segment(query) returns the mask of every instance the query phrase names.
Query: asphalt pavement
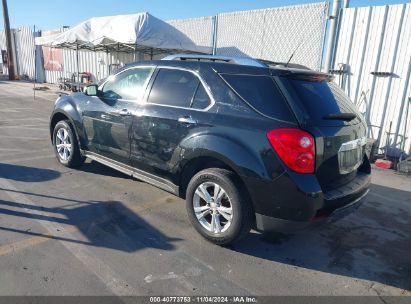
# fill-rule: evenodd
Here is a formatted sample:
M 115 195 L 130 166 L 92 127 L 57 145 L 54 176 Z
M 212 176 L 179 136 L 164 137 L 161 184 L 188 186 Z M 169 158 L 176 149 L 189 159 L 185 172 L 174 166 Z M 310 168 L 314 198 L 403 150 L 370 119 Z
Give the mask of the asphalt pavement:
M 364 203 L 356 212 L 338 221 L 292 235 L 262 235 L 254 231 L 240 243 L 227 247 L 215 246 L 202 239 L 190 225 L 186 215 L 184 201 L 170 194 L 91 161 L 75 170 L 58 165 L 50 141 L 48 122 L 53 103 L 57 96 L 53 86 L 47 85 L 51 90 L 37 93 L 33 100 L 33 84 L 22 82 L 11 82 L 0 80 L 0 295 L 253 295 L 370 295 L 374 296 L 411 295 L 411 178 L 399 175 L 392 171 L 374 170 L 371 191 Z

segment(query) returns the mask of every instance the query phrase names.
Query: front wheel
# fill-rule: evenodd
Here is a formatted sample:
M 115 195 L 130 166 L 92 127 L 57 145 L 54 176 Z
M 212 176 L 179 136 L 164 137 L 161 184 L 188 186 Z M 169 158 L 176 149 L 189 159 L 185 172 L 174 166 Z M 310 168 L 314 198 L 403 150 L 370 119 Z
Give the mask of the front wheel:
M 252 226 L 253 220 L 253 211 L 248 197 L 240 182 L 233 172 L 223 169 L 216 169 L 206 169 L 196 174 L 191 180 L 188 186 L 186 194 L 186 206 L 189 219 L 197 231 L 208 240 L 215 244 L 222 245 L 226 245 L 240 239 L 248 234 Z
M 57 123 L 54 129 L 53 136 L 53 140 L 54 148 L 58 161 L 63 165 L 69 167 L 75 167 L 79 166 L 84 162 L 84 158 L 82 156 L 80 152 L 79 146 L 74 132 L 72 128 L 68 122 L 63 120 Z

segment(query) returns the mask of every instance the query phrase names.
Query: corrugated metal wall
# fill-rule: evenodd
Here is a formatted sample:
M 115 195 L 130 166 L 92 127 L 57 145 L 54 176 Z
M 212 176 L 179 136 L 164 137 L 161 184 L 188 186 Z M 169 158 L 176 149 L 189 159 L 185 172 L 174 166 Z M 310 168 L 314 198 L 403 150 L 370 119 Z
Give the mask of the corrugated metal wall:
M 29 27 L 20 27 L 20 28 L 12 30 L 12 47 L 14 51 L 13 57 L 15 58 L 16 73 L 24 78 L 29 79 L 33 79 L 35 74 L 35 66 L 34 62 L 35 54 L 34 38 L 32 29 Z M 7 50 L 6 39 L 4 31 L 0 31 L 0 50 Z M 2 66 L 2 70 L 4 74 L 8 73 L 7 67 L 1 62 L 1 55 L 0 60 Z
M 4 31 L 0 31 L 0 53 L 1 51 L 1 50 L 5 50 L 7 49 L 5 33 Z M 7 74 L 8 72 L 8 71 L 7 67 L 3 64 L 1 54 L 0 55 L 0 72 L 4 73 L 2 74 Z
M 32 80 L 35 76 L 35 46 L 34 42 L 33 29 L 26 27 L 22 27 L 15 30 L 14 29 L 15 49 L 17 61 L 17 71 L 19 75 L 23 78 Z
M 79 72 L 88 72 L 92 73 L 96 81 L 108 76 L 108 59 L 110 56 L 103 52 L 78 51 Z M 71 78 L 72 74 L 77 74 L 77 55 L 75 50 L 62 50 L 63 58 L 63 71 L 45 71 L 46 77 L 46 82 L 51 83 L 57 83 L 59 78 Z
M 213 47 L 214 17 L 201 17 L 199 18 L 195 18 L 174 20 L 166 21 L 171 25 L 178 29 L 188 37 L 196 44 L 200 46 Z
M 406 131 L 406 137 L 411 138 L 411 108 L 407 119 L 405 115 L 406 105 L 411 95 L 410 85 L 411 35 L 411 4 L 342 9 L 337 40 L 336 51 L 333 63 L 334 72 L 338 75 L 336 80 L 366 116 L 370 129 L 370 137 L 380 140 L 380 147 L 386 146 L 387 134 L 391 125 L 390 146 L 399 142 Z M 409 151 L 411 142 L 409 138 L 404 146 Z M 409 127 L 404 131 L 406 119 Z M 374 72 L 381 72 L 386 74 L 375 75 Z M 398 139 L 395 133 L 399 133 Z
M 239 56 L 246 55 L 256 58 L 264 59 L 279 62 L 287 62 L 293 52 L 298 48 L 291 62 L 302 64 L 316 70 L 320 70 L 326 22 L 328 14 L 328 3 L 324 2 L 305 5 L 292 6 L 221 14 L 217 16 L 217 55 Z

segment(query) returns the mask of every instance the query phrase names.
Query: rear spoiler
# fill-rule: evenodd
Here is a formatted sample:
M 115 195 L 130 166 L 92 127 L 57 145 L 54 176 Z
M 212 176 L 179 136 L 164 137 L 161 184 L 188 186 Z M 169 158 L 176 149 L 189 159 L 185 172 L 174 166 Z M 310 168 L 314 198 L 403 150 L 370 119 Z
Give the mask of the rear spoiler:
M 304 69 L 290 68 L 282 68 L 276 67 L 278 68 L 270 68 L 270 72 L 272 76 L 281 76 L 293 79 L 300 80 L 304 80 L 318 82 L 322 82 L 324 81 L 329 82 L 333 80 L 334 76 L 330 74 Z

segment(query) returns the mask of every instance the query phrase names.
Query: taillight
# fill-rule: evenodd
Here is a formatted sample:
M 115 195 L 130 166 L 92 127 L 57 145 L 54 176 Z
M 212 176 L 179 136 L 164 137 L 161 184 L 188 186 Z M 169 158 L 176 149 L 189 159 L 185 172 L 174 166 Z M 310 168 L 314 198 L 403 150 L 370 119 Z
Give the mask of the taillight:
M 267 132 L 267 138 L 278 155 L 288 168 L 299 173 L 314 173 L 315 163 L 315 145 L 313 135 L 299 129 L 289 128 L 277 129 Z

